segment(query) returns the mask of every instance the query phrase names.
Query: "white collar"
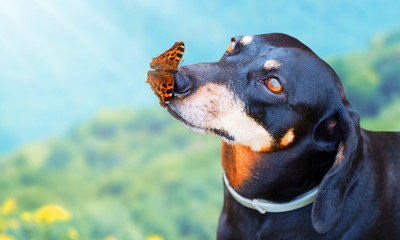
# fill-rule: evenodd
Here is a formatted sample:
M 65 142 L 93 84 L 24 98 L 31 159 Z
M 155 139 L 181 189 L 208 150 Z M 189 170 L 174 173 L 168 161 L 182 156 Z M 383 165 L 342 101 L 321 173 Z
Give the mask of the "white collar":
M 301 208 L 310 204 L 314 201 L 318 190 L 318 186 L 314 188 L 302 195 L 289 202 L 283 203 L 278 203 L 261 199 L 254 199 L 250 200 L 242 196 L 238 193 L 230 186 L 227 178 L 225 173 L 225 171 L 223 175 L 226 186 L 234 199 L 244 206 L 256 210 L 262 214 L 269 212 L 274 213 L 285 212 Z

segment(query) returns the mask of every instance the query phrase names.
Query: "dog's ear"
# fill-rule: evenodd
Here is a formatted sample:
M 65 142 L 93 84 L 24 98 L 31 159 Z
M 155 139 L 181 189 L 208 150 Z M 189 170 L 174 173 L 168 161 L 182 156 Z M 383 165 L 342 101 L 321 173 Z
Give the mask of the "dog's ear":
M 348 194 L 349 190 L 356 181 L 354 172 L 356 163 L 355 156 L 357 154 L 360 132 L 359 119 L 359 114 L 349 106 L 344 106 L 338 113 L 328 117 L 320 123 L 315 131 L 314 141 L 319 144 L 327 150 L 331 150 L 335 141 L 335 137 L 328 134 L 328 137 L 321 137 L 320 133 L 326 134 L 324 128 L 328 127 L 328 133 L 336 134 L 341 137 L 337 140 L 341 143 L 336 142 L 336 156 L 332 167 L 327 173 L 321 183 L 315 200 L 313 204 L 312 215 L 312 223 L 315 230 L 320 233 L 324 233 L 328 231 L 333 227 L 340 217 L 344 201 Z
M 323 150 L 327 152 L 332 152 L 336 150 L 340 139 L 341 133 L 340 134 L 339 118 L 338 114 L 328 114 L 328 116 L 327 117 L 323 117 L 316 125 L 313 130 L 312 139 L 315 145 L 316 145 Z

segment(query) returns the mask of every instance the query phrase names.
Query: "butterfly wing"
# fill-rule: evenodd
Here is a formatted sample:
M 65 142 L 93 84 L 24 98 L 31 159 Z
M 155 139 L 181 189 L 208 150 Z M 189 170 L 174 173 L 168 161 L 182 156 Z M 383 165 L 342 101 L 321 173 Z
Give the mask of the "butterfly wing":
M 150 66 L 153 69 L 176 69 L 180 62 L 182 58 L 184 53 L 185 47 L 183 42 L 176 42 L 171 48 L 163 53 L 157 57 L 152 59 Z
M 163 53 L 157 57 L 152 59 L 150 66 L 155 71 L 148 71 L 147 78 L 147 82 L 151 88 L 160 100 L 160 105 L 165 108 L 168 104 L 171 99 L 172 99 L 174 83 L 174 75 L 177 71 L 176 69 L 180 62 L 183 56 L 184 50 L 184 42 L 176 42 L 173 47 Z
M 151 88 L 160 100 L 160 105 L 165 108 L 169 103 L 172 98 L 173 93 L 174 81 L 174 75 L 167 72 L 157 71 L 148 71 L 147 76 L 147 81 L 145 82 L 149 83 L 149 84 Z

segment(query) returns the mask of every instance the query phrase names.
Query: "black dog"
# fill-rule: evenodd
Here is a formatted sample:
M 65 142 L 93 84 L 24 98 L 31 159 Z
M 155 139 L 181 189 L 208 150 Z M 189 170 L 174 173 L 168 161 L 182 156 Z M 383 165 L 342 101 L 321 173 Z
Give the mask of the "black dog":
M 222 164 L 226 175 L 223 208 L 220 216 L 217 234 L 217 239 L 400 239 L 400 133 L 372 132 L 361 129 L 359 125 L 359 114 L 349 105 L 340 81 L 332 68 L 307 47 L 295 38 L 282 34 L 234 37 L 228 49 L 219 62 L 197 64 L 179 67 L 175 79 L 174 97 L 168 107 L 169 113 L 190 129 L 202 133 L 212 133 L 222 138 Z M 267 199 L 269 203 L 257 199 Z

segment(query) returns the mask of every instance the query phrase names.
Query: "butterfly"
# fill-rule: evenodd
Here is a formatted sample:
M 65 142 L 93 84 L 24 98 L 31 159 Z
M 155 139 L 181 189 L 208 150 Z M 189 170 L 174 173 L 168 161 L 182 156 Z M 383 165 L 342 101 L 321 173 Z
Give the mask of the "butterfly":
M 155 70 L 149 70 L 147 74 L 147 78 L 146 83 L 148 83 L 154 92 L 160 100 L 160 105 L 165 108 L 169 103 L 172 98 L 174 85 L 174 74 L 177 73 L 177 67 L 182 59 L 185 47 L 183 42 L 176 42 L 171 48 L 152 60 L 150 64 L 150 68 Z

